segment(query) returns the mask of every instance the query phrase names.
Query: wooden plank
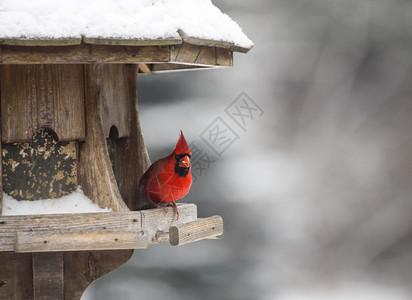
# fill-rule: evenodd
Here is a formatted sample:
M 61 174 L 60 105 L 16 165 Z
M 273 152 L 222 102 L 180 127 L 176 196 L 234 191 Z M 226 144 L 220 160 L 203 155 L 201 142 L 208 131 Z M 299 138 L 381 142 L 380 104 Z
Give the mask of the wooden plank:
M 55 228 L 43 231 L 23 232 L 17 232 L 15 240 L 15 252 L 19 253 L 34 252 L 72 251 L 97 250 L 141 249 L 148 248 L 148 236 L 144 229 L 140 228 L 140 224 L 135 224 L 134 228 L 112 228 L 107 224 L 107 228 L 83 230 Z
M 182 245 L 204 239 L 210 239 L 221 238 L 223 235 L 223 220 L 221 216 L 211 216 L 213 217 L 199 219 L 195 221 L 188 223 L 170 226 L 169 232 L 170 244 L 173 246 L 177 246 Z
M 183 45 L 177 46 L 172 46 L 170 61 L 173 62 L 189 63 L 194 64 L 197 58 L 202 47 L 200 46 L 190 44 L 186 43 L 181 44 Z
M 238 52 L 245 53 L 246 53 L 253 48 L 251 47 L 249 48 L 243 47 L 236 45 L 232 42 L 223 41 L 219 40 L 204 39 L 191 36 L 190 36 L 183 31 L 184 30 L 179 29 L 178 32 L 179 34 L 182 38 L 185 43 L 201 46 L 216 47 L 223 48 Z
M 85 135 L 84 124 L 84 98 L 83 69 L 81 65 L 0 65 L 0 74 L 2 138 L 3 143 L 30 141 L 35 132 L 41 128 L 48 128 L 53 130 L 57 135 L 60 141 L 67 141 L 79 139 L 83 139 Z
M 154 39 L 125 39 L 107 38 L 85 37 L 83 37 L 83 42 L 89 44 L 107 45 L 130 46 L 159 46 L 170 45 L 181 44 L 182 42 L 181 38 L 176 38 Z
M 0 185 L 0 191 L 3 191 L 3 155 L 0 155 L 0 178 L 1 176 Z M 0 193 L 0 216 L 2 215 L 3 201 L 3 193 Z M 3 146 L 1 142 L 1 129 L 0 132 L 0 154 L 4 153 L 2 148 Z M 1 92 L 0 94 L 0 99 L 1 97 Z M 0 102 L 1 104 L 1 99 Z M 0 75 L 1 77 L 1 73 Z M 1 89 L 1 85 L 0 87 Z
M 4 281 L 4 283 L 0 288 L 0 299 L 4 300 L 15 299 L 33 299 L 33 280 L 32 257 L 32 253 L 23 253 L 25 254 L 10 252 L 0 252 L 0 280 Z
M 170 56 L 169 49 L 169 45 L 161 46 L 121 46 L 101 45 L 82 44 L 70 46 L 51 46 L 47 47 L 35 46 L 16 46 L 0 45 L 0 64 L 78 64 L 101 63 L 139 63 L 162 62 L 167 62 Z
M 15 251 L 15 232 L 33 232 L 39 234 L 55 231 L 78 232 L 85 232 L 110 230 L 119 232 L 123 230 L 135 230 L 139 232 L 143 229 L 144 233 L 147 233 L 149 244 L 161 242 L 157 240 L 156 235 L 159 231 L 168 232 L 170 227 L 175 225 L 188 223 L 197 220 L 197 208 L 195 204 L 190 204 L 182 203 L 177 205 L 181 217 L 177 220 L 176 215 L 171 207 L 142 210 L 143 211 L 134 211 L 111 213 L 99 213 L 65 214 L 35 215 L 9 216 L 0 216 L 0 251 Z
M 139 119 L 138 109 L 137 86 L 137 77 L 138 65 L 118 65 L 110 67 L 106 70 L 114 72 L 108 72 L 106 80 L 103 82 L 103 86 L 107 85 L 114 89 L 118 90 L 117 95 L 113 93 L 110 95 L 112 104 L 108 110 L 117 112 L 116 103 L 124 103 L 124 110 L 127 110 L 127 117 L 122 117 L 119 113 L 118 120 L 111 122 L 116 125 L 126 122 L 129 129 L 128 138 L 119 138 L 113 137 L 107 141 L 111 144 L 111 159 L 116 180 L 122 198 L 131 210 L 136 210 L 151 207 L 147 199 L 146 201 L 142 189 L 138 183 L 141 177 L 150 165 L 150 161 L 144 141 Z M 116 74 L 123 74 L 118 76 L 116 82 L 112 80 L 116 78 Z
M 229 67 L 233 67 L 233 52 L 227 49 L 221 48 L 216 48 L 216 62 L 217 66 Z
M 200 50 L 198 55 L 195 61 L 195 64 L 206 65 L 214 66 L 218 63 L 216 62 L 217 58 L 216 53 L 216 48 L 214 47 L 202 47 Z
M 59 46 L 76 45 L 81 43 L 82 39 L 81 37 L 75 38 L 77 37 L 72 37 L 74 38 L 51 39 L 30 39 L 16 38 L 12 38 L 0 39 L 0 44 L 18 46 Z
M 232 50 L 222 48 L 205 46 L 196 45 L 185 43 L 181 45 L 175 46 L 171 46 L 170 61 L 174 63 L 178 63 L 186 65 L 190 64 L 195 66 L 212 67 L 218 66 L 221 67 L 232 67 L 233 63 Z M 156 65 L 154 65 L 154 70 L 156 70 Z M 165 68 L 162 65 L 161 68 Z
M 121 64 L 107 64 L 103 66 L 101 95 L 103 128 L 105 136 L 108 139 L 112 125 L 116 127 L 119 138 L 128 137 L 130 132 L 130 113 L 131 108 L 129 105 L 129 88 L 127 78 L 127 71 L 125 65 Z M 131 88 L 136 86 L 134 84 Z
M 211 66 L 193 65 L 188 65 L 180 63 L 163 63 L 159 64 L 153 64 L 151 69 L 152 73 L 159 73 L 178 72 L 183 71 L 202 70 L 207 69 L 216 68 L 216 66 L 210 67 Z
M 141 213 L 138 211 L 134 212 L 106 213 L 62 214 L 40 215 L 10 216 L 0 216 L 0 251 L 14 251 L 15 232 L 41 232 L 53 229 L 59 230 L 59 229 L 83 231 L 102 230 L 106 229 L 119 230 L 127 229 L 142 228 Z
M 64 299 L 64 274 L 63 270 L 64 266 L 63 261 L 63 252 L 57 252 L 55 253 L 33 253 L 32 257 L 33 273 L 33 282 L 34 300 L 43 300 L 50 299 L 57 300 Z
M 103 127 L 102 112 L 102 100 L 101 96 L 103 76 L 103 64 L 95 64 L 93 65 L 85 65 L 85 93 L 86 97 L 85 101 L 86 119 L 86 135 L 85 142 L 80 145 L 79 174 L 79 182 L 82 187 L 84 192 L 90 199 L 101 207 L 109 207 L 114 211 L 128 211 L 129 209 L 122 199 L 114 174 L 108 151 Z
M 169 232 L 169 227 L 192 222 L 197 220 L 197 208 L 195 204 L 178 204 L 178 209 L 181 217 L 177 220 L 176 215 L 171 207 L 142 210 L 143 211 L 134 211 L 114 213 L 96 213 L 74 214 L 35 215 L 15 216 L 0 216 L 0 251 L 14 251 L 15 247 L 15 232 L 23 233 L 22 232 L 34 233 L 34 236 L 40 236 L 54 231 L 66 233 L 75 232 L 91 232 L 95 231 L 100 232 L 108 231 L 119 232 L 126 230 L 140 232 L 142 228 L 147 235 L 150 243 L 158 243 L 156 236 L 159 236 L 158 232 Z

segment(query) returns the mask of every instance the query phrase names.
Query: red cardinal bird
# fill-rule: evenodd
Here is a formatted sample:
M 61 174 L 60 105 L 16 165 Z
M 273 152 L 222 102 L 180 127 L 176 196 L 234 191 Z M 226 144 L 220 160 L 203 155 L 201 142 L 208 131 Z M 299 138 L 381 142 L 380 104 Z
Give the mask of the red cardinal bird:
M 191 165 L 190 161 L 191 153 L 182 131 L 180 131 L 181 134 L 173 152 L 168 156 L 161 159 L 153 163 L 141 178 L 139 182 L 140 185 L 144 185 L 144 191 L 147 198 L 157 205 L 166 204 L 171 205 L 179 218 L 179 214 L 175 202 L 176 201 L 184 197 L 188 192 L 192 184 Z

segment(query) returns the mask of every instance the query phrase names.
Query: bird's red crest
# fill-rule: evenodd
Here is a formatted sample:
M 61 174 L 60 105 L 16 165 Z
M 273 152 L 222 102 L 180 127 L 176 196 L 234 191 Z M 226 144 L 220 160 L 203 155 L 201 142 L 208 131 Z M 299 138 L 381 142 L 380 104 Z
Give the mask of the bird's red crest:
M 176 154 L 182 154 L 186 153 L 190 155 L 191 155 L 190 149 L 185 139 L 182 131 L 179 132 L 181 133 L 178 141 L 175 147 L 174 152 Z

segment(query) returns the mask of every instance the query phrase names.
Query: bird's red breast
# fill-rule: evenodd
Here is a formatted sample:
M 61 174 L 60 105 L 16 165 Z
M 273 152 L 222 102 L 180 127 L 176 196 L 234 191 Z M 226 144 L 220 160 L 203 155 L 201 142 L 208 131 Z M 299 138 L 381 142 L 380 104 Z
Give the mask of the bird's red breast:
M 191 186 L 192 180 L 190 159 L 191 153 L 188 145 L 181 130 L 181 134 L 173 152 L 168 156 L 161 159 L 153 163 L 141 178 L 139 184 L 144 185 L 144 191 L 148 199 L 157 204 L 174 202 L 184 197 L 188 192 Z

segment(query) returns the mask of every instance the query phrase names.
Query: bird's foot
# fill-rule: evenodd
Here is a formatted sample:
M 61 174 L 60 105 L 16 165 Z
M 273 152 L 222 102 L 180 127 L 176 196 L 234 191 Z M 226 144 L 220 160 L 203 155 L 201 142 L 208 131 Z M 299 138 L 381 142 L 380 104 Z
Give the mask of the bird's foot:
M 179 210 L 178 212 L 177 206 L 175 202 L 172 202 L 170 203 L 166 206 L 170 206 L 174 209 L 173 210 L 176 214 L 176 221 L 179 220 L 180 215 L 179 214 Z

